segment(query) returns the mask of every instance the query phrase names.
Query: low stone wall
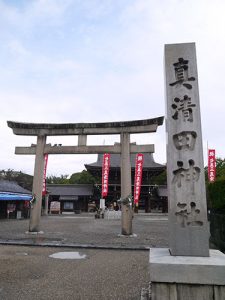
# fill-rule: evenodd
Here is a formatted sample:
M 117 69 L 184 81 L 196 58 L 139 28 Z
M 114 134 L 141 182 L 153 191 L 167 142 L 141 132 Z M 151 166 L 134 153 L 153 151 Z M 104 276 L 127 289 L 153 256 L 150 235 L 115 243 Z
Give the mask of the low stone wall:
M 215 213 L 212 212 L 210 215 L 210 229 L 211 237 L 210 239 L 212 243 L 222 251 L 225 252 L 225 214 L 221 214 Z
M 189 284 L 164 283 L 153 283 L 151 286 L 151 296 L 150 300 L 161 300 L 172 299 L 181 300 L 179 299 L 186 300 L 222 300 L 224 299 L 225 287 L 223 286 L 211 285 Z
M 151 300 L 224 300 L 225 290 L 225 255 L 218 250 L 211 249 L 208 257 L 184 256 L 172 256 L 169 249 L 165 248 L 150 248 L 149 264 L 150 268 L 151 296 Z

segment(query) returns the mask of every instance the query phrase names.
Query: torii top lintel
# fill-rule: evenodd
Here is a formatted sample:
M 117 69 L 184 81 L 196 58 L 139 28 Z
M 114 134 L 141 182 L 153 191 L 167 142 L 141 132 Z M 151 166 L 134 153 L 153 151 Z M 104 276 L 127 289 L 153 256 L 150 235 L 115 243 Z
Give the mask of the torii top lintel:
M 36 123 L 27 123 L 21 122 L 7 121 L 8 127 L 12 128 L 14 134 L 19 135 L 39 136 L 44 135 L 48 136 L 65 135 L 90 135 L 113 134 L 118 134 L 126 132 L 129 133 L 140 133 L 155 132 L 157 131 L 157 127 L 163 124 L 164 117 L 157 117 L 157 118 L 141 120 L 125 121 L 115 122 L 93 123 Z

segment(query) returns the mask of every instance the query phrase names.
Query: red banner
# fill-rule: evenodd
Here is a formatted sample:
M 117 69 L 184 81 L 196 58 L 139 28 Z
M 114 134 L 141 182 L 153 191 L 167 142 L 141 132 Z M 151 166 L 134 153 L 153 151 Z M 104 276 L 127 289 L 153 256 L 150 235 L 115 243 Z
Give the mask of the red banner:
M 105 154 L 103 155 L 102 170 L 102 198 L 106 197 L 108 193 L 108 179 L 109 175 L 110 161 L 110 154 Z
M 47 166 L 48 158 L 48 154 L 45 154 L 44 159 L 44 170 L 43 179 L 43 183 L 42 194 L 43 196 L 46 195 L 46 174 Z
M 214 182 L 216 178 L 216 162 L 215 149 L 209 149 L 208 152 L 208 178 L 209 182 Z
M 140 194 L 142 181 L 142 173 L 144 158 L 143 154 L 138 153 L 136 156 L 135 176 L 134 183 L 134 204 L 137 205 L 139 201 Z

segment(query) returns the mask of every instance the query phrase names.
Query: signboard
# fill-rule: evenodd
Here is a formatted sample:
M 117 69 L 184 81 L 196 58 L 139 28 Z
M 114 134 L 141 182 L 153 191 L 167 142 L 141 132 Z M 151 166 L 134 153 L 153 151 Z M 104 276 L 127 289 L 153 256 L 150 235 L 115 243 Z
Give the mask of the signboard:
M 216 164 L 215 149 L 209 149 L 208 152 L 208 178 L 209 182 L 214 182 L 216 178 Z
M 52 201 L 50 205 L 50 213 L 54 212 L 58 212 L 59 214 L 60 210 L 60 202 L 58 201 Z
M 48 158 L 48 154 L 45 154 L 44 159 L 44 168 L 43 181 L 43 185 L 42 194 L 43 196 L 46 195 L 46 174 L 47 166 Z
M 102 170 L 102 198 L 106 197 L 108 193 L 108 179 L 109 175 L 110 161 L 110 154 L 105 154 L 103 155 Z
M 134 183 L 134 203 L 137 207 L 139 200 L 140 195 L 142 180 L 142 173 L 144 157 L 143 154 L 139 153 L 136 156 L 135 176 Z
M 100 199 L 100 209 L 105 210 L 105 199 Z

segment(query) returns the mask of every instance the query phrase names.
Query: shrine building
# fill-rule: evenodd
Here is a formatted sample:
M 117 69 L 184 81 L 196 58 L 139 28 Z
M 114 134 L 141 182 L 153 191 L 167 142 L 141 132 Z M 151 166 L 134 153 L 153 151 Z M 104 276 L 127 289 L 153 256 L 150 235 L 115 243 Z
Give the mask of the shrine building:
M 163 186 L 159 186 L 154 184 L 154 178 L 166 170 L 166 166 L 155 162 L 152 153 L 144 153 L 144 157 L 141 192 L 139 203 L 139 209 L 149 212 L 153 210 L 158 210 L 163 212 L 167 212 L 167 199 L 166 188 Z M 110 161 L 109 177 L 108 194 L 106 198 L 106 206 L 110 205 L 114 203 L 121 197 L 121 193 L 120 162 L 121 158 L 120 154 L 111 154 Z M 87 171 L 93 175 L 99 181 L 95 186 L 93 198 L 96 201 L 101 198 L 101 190 L 102 166 L 103 154 L 99 154 L 96 162 L 89 164 L 85 164 Z M 131 154 L 131 166 L 132 188 L 132 194 L 134 190 L 135 166 L 136 154 Z

